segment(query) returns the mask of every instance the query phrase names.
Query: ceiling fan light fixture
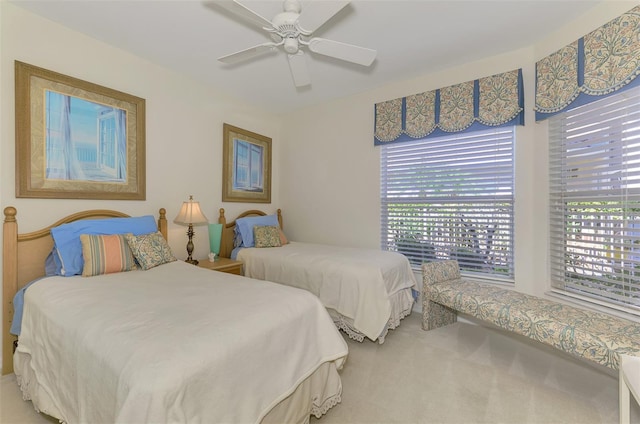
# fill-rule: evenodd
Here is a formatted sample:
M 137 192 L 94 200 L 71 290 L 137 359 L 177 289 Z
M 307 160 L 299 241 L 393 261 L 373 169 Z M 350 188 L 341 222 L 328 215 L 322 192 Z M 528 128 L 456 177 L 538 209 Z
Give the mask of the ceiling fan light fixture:
M 292 54 L 298 53 L 299 48 L 298 38 L 289 37 L 287 37 L 284 41 L 284 49 L 287 53 Z

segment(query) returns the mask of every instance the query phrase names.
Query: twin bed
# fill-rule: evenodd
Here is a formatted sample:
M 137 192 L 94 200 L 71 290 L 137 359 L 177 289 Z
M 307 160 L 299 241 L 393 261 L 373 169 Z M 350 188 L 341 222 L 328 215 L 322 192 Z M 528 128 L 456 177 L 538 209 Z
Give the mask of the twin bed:
M 129 244 L 141 266 L 162 257 L 160 263 L 145 269 L 100 274 L 100 259 L 89 260 L 85 249 L 83 272 L 92 267 L 92 277 L 57 275 L 45 277 L 45 262 L 53 247 L 52 229 L 95 220 L 127 219 L 125 214 L 106 210 L 88 211 L 69 216 L 39 231 L 19 235 L 15 208 L 9 207 L 4 210 L 3 248 L 3 375 L 15 371 L 25 398 L 31 399 L 37 410 L 67 422 L 308 422 L 310 413 L 318 417 L 340 401 L 342 386 L 338 372 L 348 354 L 347 345 L 318 299 L 308 292 L 287 286 L 199 268 L 174 259 L 169 252 L 162 251 L 162 238 L 153 238 L 152 251 L 136 250 L 137 244 Z M 19 342 L 13 354 L 15 337 L 11 335 L 16 293 L 23 293 L 22 317 Z M 161 208 L 157 228 L 166 240 L 167 228 L 165 211 Z M 122 236 L 129 241 L 148 240 L 142 235 Z M 37 280 L 24 291 L 25 284 Z
M 306 290 L 316 295 L 327 309 L 335 324 L 351 338 L 362 342 L 365 337 L 382 344 L 388 331 L 399 326 L 402 319 L 411 313 L 414 301 L 415 278 L 409 262 L 406 257 L 398 253 L 371 249 L 352 248 L 288 241 L 283 232 L 283 222 L 280 208 L 273 216 L 259 210 L 246 211 L 227 224 L 224 209 L 220 209 L 219 223 L 223 224 L 220 253 L 224 257 L 231 257 L 243 262 L 244 275 L 251 278 L 270 281 Z M 252 235 L 256 228 L 266 229 L 278 226 L 280 237 L 273 236 L 260 242 Z

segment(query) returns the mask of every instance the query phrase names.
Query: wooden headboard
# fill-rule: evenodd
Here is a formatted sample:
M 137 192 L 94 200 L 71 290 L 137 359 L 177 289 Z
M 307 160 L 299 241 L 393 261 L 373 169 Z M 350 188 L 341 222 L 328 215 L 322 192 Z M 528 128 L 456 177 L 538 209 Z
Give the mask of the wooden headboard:
M 91 210 L 75 213 L 59 220 L 52 225 L 36 231 L 22 234 L 18 234 L 17 212 L 16 208 L 9 206 L 4 209 L 3 240 L 3 298 L 2 371 L 3 375 L 13 372 L 13 346 L 17 338 L 9 333 L 14 313 L 13 298 L 17 291 L 23 287 L 29 282 L 45 275 L 45 260 L 53 246 L 53 240 L 50 234 L 51 228 L 64 224 L 84 219 L 94 219 L 118 217 L 130 217 L 126 213 L 110 210 Z M 167 229 L 166 210 L 162 207 L 159 211 L 158 229 L 167 240 Z
M 250 216 L 264 216 L 269 214 L 259 210 L 249 210 L 242 213 L 236 217 L 237 218 L 228 224 L 226 220 L 224 208 L 220 208 L 218 223 L 223 224 L 222 230 L 220 252 L 220 257 L 229 258 L 234 248 L 234 232 L 237 219 Z M 281 209 L 277 209 L 277 216 L 281 230 L 283 228 L 283 221 L 281 211 Z

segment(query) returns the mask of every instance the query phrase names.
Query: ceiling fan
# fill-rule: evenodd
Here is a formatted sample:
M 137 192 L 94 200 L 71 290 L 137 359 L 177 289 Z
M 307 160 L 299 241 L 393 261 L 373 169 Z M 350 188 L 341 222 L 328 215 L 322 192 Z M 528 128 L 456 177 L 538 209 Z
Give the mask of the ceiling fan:
M 303 49 L 307 49 L 312 52 L 365 66 L 370 66 L 376 58 L 376 50 L 312 36 L 314 32 L 350 3 L 350 1 L 326 1 L 322 0 L 306 3 L 303 11 L 299 0 L 284 0 L 282 12 L 278 14 L 270 21 L 236 0 L 220 0 L 213 3 L 230 11 L 248 21 L 260 27 L 271 35 L 272 42 L 268 42 L 218 58 L 222 63 L 233 64 L 271 52 L 282 46 L 288 57 L 289 66 L 294 82 L 297 88 L 311 84 L 309 72 Z

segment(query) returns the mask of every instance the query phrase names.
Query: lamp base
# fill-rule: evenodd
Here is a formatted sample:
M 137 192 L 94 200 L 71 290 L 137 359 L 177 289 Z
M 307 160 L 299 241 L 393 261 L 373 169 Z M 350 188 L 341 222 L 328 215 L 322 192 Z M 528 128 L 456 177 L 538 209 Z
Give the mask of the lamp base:
M 198 260 L 196 260 L 192 258 L 192 254 L 194 247 L 192 240 L 194 233 L 193 227 L 192 224 L 189 224 L 187 233 L 188 237 L 188 242 L 186 247 L 188 256 L 185 262 L 195 265 L 199 264 Z

